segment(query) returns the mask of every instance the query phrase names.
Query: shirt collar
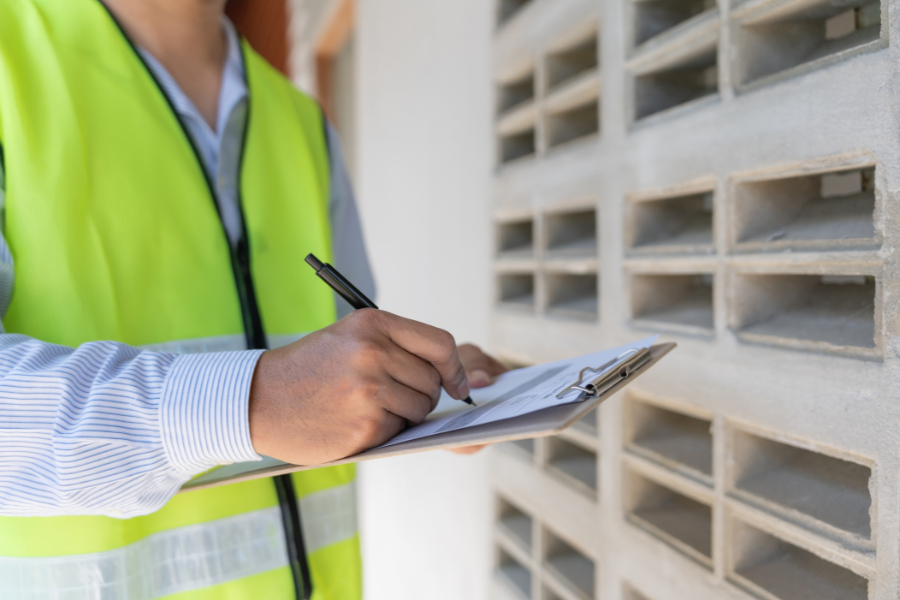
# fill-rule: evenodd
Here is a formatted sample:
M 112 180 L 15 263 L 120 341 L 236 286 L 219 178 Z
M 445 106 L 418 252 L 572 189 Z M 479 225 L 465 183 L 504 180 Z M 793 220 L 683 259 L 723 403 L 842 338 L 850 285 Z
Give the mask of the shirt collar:
M 172 76 L 155 57 L 143 48 L 138 49 L 169 97 L 175 109 L 182 117 L 196 122 L 198 126 L 207 130 L 207 134 L 215 138 L 220 138 L 230 115 L 236 106 L 248 96 L 244 62 L 240 39 L 232 23 L 227 17 L 223 16 L 222 21 L 223 30 L 226 36 L 227 48 L 226 60 L 223 69 L 216 124 L 216 132 L 213 132 L 192 101 L 185 95 Z
M 219 108 L 217 118 L 217 131 L 221 136 L 229 116 L 236 106 L 248 96 L 248 88 L 246 82 L 246 73 L 240 39 L 233 25 L 228 18 L 223 16 L 222 22 L 227 41 L 227 56 L 223 71 L 222 84 L 219 99 Z

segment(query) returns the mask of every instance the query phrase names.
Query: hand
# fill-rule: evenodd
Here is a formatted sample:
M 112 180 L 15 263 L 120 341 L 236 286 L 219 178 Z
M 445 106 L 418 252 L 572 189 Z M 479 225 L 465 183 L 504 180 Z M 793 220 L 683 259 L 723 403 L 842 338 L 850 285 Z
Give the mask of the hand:
M 315 465 L 350 456 L 387 441 L 408 425 L 422 422 L 437 404 L 442 386 L 453 398 L 463 399 L 471 392 L 452 336 L 445 331 L 379 310 L 363 309 L 354 312 L 338 322 L 285 347 L 262 353 L 251 384 L 249 414 L 251 440 L 257 452 L 292 464 Z
M 472 344 L 464 344 L 458 347 L 458 353 L 465 370 L 468 381 L 472 388 L 481 388 L 492 384 L 497 376 L 509 370 L 492 357 L 483 352 L 479 347 Z M 451 449 L 452 453 L 463 455 L 473 454 L 483 449 L 486 445 L 477 445 Z
M 478 346 L 466 343 L 458 347 L 458 354 L 465 371 L 469 383 L 472 388 L 482 388 L 492 384 L 497 376 L 509 370 L 501 363 L 481 350 Z

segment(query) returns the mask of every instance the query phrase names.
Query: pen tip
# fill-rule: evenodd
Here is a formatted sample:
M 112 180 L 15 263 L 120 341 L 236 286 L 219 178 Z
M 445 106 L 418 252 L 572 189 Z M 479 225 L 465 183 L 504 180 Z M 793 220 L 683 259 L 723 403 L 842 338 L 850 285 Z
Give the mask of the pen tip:
M 474 407 L 478 407 L 477 406 L 471 398 L 472 397 L 468 396 L 463 401 L 468 404 Z

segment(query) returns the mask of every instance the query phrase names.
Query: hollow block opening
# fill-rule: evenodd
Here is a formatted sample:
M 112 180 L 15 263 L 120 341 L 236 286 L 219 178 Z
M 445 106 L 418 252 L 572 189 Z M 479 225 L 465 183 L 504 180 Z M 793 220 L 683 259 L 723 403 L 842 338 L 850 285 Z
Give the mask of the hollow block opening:
M 530 219 L 526 220 L 498 224 L 498 250 L 501 257 L 508 258 L 526 258 L 534 256 L 533 235 L 533 221 Z
M 504 443 L 504 445 L 509 447 L 511 450 L 525 454 L 532 458 L 534 457 L 535 451 L 535 443 L 533 439 L 524 439 Z
M 546 276 L 548 298 L 547 306 L 548 312 L 561 316 L 583 319 L 597 319 L 599 304 L 598 295 L 598 276 L 594 274 L 563 274 L 553 273 Z
M 737 329 L 741 332 L 770 337 L 824 343 L 834 347 L 875 348 L 874 311 L 876 284 L 874 277 L 858 275 L 780 275 L 738 275 L 735 289 Z
M 503 113 L 534 98 L 535 93 L 534 88 L 534 73 L 530 72 L 521 78 L 500 85 L 498 96 L 498 113 Z
M 716 0 L 658 0 L 643 1 L 639 0 L 634 3 L 635 25 L 635 44 L 640 44 L 716 6 Z
M 546 218 L 545 225 L 547 240 L 547 254 L 552 257 L 576 257 L 597 255 L 597 221 L 595 209 L 573 212 L 549 214 Z
M 712 477 L 713 443 L 711 428 L 711 421 L 690 416 L 662 408 L 639 400 L 632 399 L 627 402 L 627 412 L 629 423 L 629 444 L 651 454 L 656 459 L 664 463 L 682 465 Z
M 637 76 L 635 80 L 635 120 L 639 120 L 657 113 L 718 92 L 717 48 L 713 46 L 696 56 L 663 70 Z
M 778 442 L 743 432 L 735 432 L 733 440 L 734 464 L 734 485 L 736 489 L 806 515 L 840 529 L 865 538 L 871 537 L 870 509 L 872 501 L 869 489 L 871 469 L 865 466 Z
M 499 570 L 506 580 L 526 598 L 532 598 L 532 590 L 531 573 L 529 569 L 523 565 L 514 557 L 501 548 L 499 551 Z
M 551 468 L 562 474 L 568 479 L 591 490 L 597 491 L 597 455 L 592 451 L 566 441 L 558 437 L 548 438 L 548 463 Z
M 713 192 L 701 193 L 649 201 L 634 202 L 631 206 L 632 220 L 632 249 L 650 251 L 650 250 L 675 252 L 682 251 L 709 251 L 713 244 Z
M 576 422 L 574 426 L 591 435 L 597 436 L 599 432 L 599 408 L 596 408 Z
M 815 241 L 845 243 L 854 241 L 869 241 L 875 236 L 874 221 L 875 197 L 874 166 L 805 176 L 739 184 L 737 191 L 736 213 L 739 243 L 756 243 L 771 244 L 778 247 L 808 244 Z
M 532 0 L 499 0 L 498 4 L 499 4 L 498 24 L 502 25 L 509 20 L 530 2 Z
M 549 142 L 549 146 L 554 147 L 599 133 L 599 100 L 596 99 L 585 104 L 561 112 L 549 114 L 547 120 Z
M 530 549 L 532 546 L 532 530 L 533 526 L 532 517 L 505 499 L 501 498 L 499 510 L 499 521 L 504 530 L 508 532 L 510 536 L 526 548 Z
M 780 600 L 865 600 L 868 596 L 868 583 L 866 579 L 844 568 L 823 559 L 803 549 L 736 520 L 732 527 L 733 561 L 732 570 L 739 583 L 743 580 L 759 587 Z
M 509 273 L 499 275 L 499 299 L 502 304 L 526 307 L 533 307 L 535 303 L 534 280 L 534 275 L 530 273 Z
M 657 274 L 647 275 L 641 274 L 632 277 L 632 314 L 634 319 L 712 330 L 714 326 L 713 299 L 713 274 Z
M 779 16 L 741 25 L 738 36 L 739 75 L 741 83 L 747 83 L 800 65 L 843 52 L 879 39 L 881 27 L 881 2 L 868 2 L 864 0 L 822 0 L 813 4 L 799 2 L 797 10 L 786 14 L 782 11 Z
M 501 136 L 500 141 L 500 158 L 502 163 L 506 163 L 535 154 L 536 149 L 535 132 L 533 128 L 518 133 Z
M 681 544 L 697 552 L 702 557 L 711 558 L 712 544 L 712 508 L 630 470 L 627 475 L 627 509 L 629 517 L 635 522 L 666 542 L 681 550 Z
M 545 536 L 547 541 L 545 562 L 551 567 L 563 582 L 573 587 L 592 600 L 595 596 L 595 566 L 594 561 L 551 532 L 545 530 Z
M 585 73 L 598 69 L 598 46 L 596 33 L 589 38 L 569 48 L 550 54 L 547 59 L 547 85 L 550 90 Z

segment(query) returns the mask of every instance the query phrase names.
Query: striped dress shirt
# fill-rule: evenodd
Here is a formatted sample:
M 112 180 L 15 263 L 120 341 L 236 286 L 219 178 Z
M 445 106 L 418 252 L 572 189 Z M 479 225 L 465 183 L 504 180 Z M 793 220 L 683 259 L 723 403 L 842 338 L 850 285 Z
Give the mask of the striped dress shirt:
M 4 334 L 0 325 L 0 514 L 8 516 L 98 515 L 126 518 L 153 512 L 163 506 L 187 479 L 217 465 L 260 459 L 250 442 L 248 417 L 249 390 L 255 366 L 262 351 L 239 351 L 181 355 L 144 350 L 116 342 L 100 341 L 69 348 L 14 334 Z M 215 132 L 159 62 L 142 49 L 141 54 L 184 121 L 212 181 L 230 242 L 237 242 L 241 227 L 237 184 L 243 134 L 247 121 L 247 88 L 238 37 L 227 19 L 222 22 L 229 43 Z M 329 124 L 327 131 L 331 168 L 330 214 L 335 242 L 334 262 L 367 294 L 374 294 L 374 284 L 364 249 L 358 214 L 337 137 Z M 5 314 L 14 290 L 14 259 L 4 238 L 0 234 L 0 315 Z M 4 168 L 0 160 L 0 208 L 5 200 Z M 350 310 L 339 301 L 339 316 Z

